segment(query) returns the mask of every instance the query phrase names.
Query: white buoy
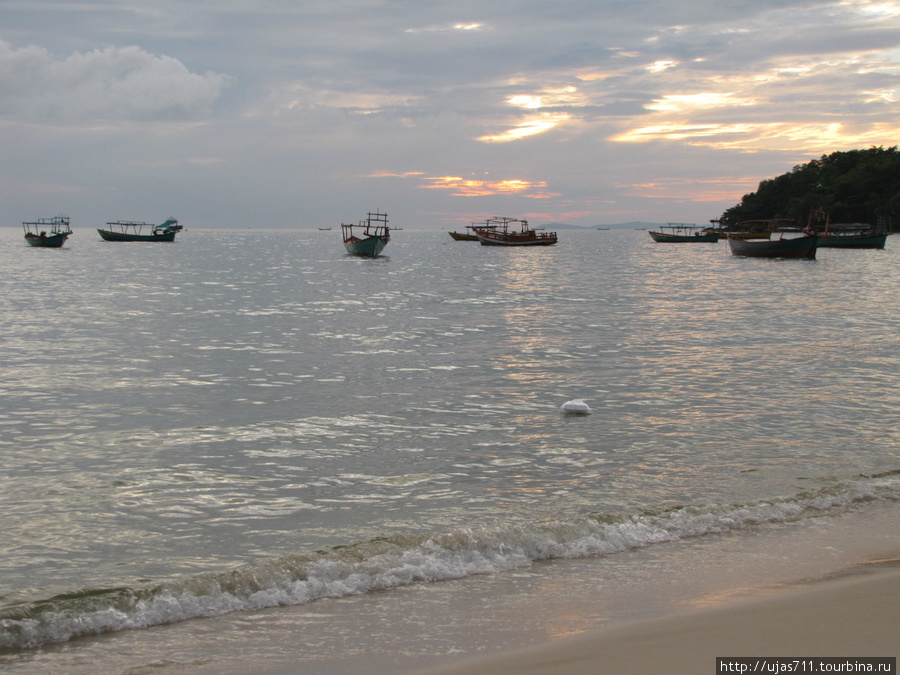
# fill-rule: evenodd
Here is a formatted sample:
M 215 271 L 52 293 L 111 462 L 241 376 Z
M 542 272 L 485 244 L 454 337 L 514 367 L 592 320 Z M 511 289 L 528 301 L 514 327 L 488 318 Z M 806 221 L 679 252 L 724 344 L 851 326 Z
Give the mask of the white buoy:
M 574 399 L 563 404 L 560 409 L 564 414 L 579 415 L 586 415 L 592 412 L 590 407 L 580 399 Z

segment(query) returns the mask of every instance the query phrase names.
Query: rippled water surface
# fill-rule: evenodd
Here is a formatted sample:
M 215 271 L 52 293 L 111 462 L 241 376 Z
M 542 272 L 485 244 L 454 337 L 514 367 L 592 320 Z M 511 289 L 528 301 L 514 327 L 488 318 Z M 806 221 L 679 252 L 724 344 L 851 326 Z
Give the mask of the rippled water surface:
M 398 231 L 382 257 L 371 261 L 347 257 L 336 232 L 186 230 L 174 244 L 113 244 L 84 227 L 60 250 L 29 249 L 15 228 L 0 229 L 0 459 L 0 608 L 6 607 L 7 648 L 67 638 L 66 631 L 21 639 L 25 616 L 40 620 L 41 602 L 56 595 L 122 587 L 157 597 L 166 582 L 183 589 L 204 575 L 227 574 L 239 566 L 275 566 L 286 584 L 308 583 L 316 556 L 372 564 L 386 541 L 402 560 L 436 540 L 446 550 L 517 550 L 526 559 L 603 553 L 583 543 L 594 536 L 616 550 L 611 533 L 594 530 L 646 518 L 675 537 L 793 513 L 867 499 L 897 500 L 900 362 L 898 243 L 889 238 L 886 251 L 820 250 L 816 261 L 739 259 L 724 244 L 657 245 L 638 231 L 561 231 L 557 247 L 507 250 L 450 240 L 445 232 Z M 456 558 L 450 577 L 521 564 L 492 554 L 477 562 Z M 587 417 L 564 417 L 558 406 L 581 397 L 594 411 Z M 245 603 L 268 585 L 220 591 Z M 641 546 L 663 535 L 628 533 Z M 287 603 L 308 600 L 292 586 Z M 694 512 L 688 524 L 666 514 Z M 408 562 L 377 567 L 395 573 Z

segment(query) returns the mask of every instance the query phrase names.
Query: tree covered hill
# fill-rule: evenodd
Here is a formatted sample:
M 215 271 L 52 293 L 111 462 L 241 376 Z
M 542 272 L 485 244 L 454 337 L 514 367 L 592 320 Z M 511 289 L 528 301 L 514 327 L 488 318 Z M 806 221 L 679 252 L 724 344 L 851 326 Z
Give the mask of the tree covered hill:
M 805 224 L 811 210 L 822 209 L 831 212 L 831 222 L 844 223 L 856 222 L 874 224 L 881 218 L 893 216 L 900 212 L 900 153 L 895 145 L 886 149 L 881 147 L 833 153 L 794 168 L 791 172 L 761 182 L 756 192 L 744 195 L 741 202 L 723 213 L 721 220 L 723 226 L 735 226 L 739 221 L 785 217 L 795 219 L 798 224 Z

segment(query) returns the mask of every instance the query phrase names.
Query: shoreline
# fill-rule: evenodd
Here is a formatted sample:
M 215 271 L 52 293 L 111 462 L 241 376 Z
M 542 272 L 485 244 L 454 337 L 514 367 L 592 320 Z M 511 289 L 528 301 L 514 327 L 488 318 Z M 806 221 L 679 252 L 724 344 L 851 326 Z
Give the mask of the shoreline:
M 598 558 L 550 560 L 498 574 L 479 575 L 437 583 L 416 584 L 375 592 L 113 633 L 0 658 L 0 669 L 11 674 L 65 672 L 74 675 L 120 675 L 124 672 L 168 672 L 227 675 L 263 674 L 364 675 L 374 672 L 396 675 L 592 675 L 666 672 L 681 675 L 715 674 L 715 657 L 777 656 L 802 658 L 897 656 L 896 634 L 900 619 L 900 534 L 896 527 L 897 503 L 886 501 L 832 516 L 682 540 Z
M 381 608 L 383 598 L 346 599 L 342 604 L 353 606 L 355 620 L 342 625 L 357 634 L 330 658 L 318 659 L 299 654 L 293 659 L 264 662 L 260 670 L 271 675 L 286 675 L 299 669 L 318 675 L 361 675 L 370 671 L 403 675 L 574 675 L 666 673 L 689 675 L 715 674 L 716 656 L 840 657 L 897 656 L 896 628 L 900 623 L 900 532 L 895 531 L 895 504 L 880 504 L 834 517 L 760 528 L 636 550 L 602 559 L 555 561 L 511 574 L 519 579 L 477 578 L 391 592 L 406 597 L 403 606 L 376 615 L 384 628 L 379 643 L 364 639 L 372 628 L 359 618 Z M 252 671 L 232 663 L 234 675 Z
M 898 657 L 897 627 L 900 621 L 900 558 L 869 563 L 884 568 L 873 572 L 860 569 L 862 577 L 818 580 L 805 588 L 781 592 L 774 597 L 745 601 L 720 607 L 691 611 L 668 617 L 625 623 L 558 641 L 420 671 L 421 675 L 530 675 L 596 675 L 606 673 L 670 673 L 674 675 L 693 675 L 716 672 L 716 657 L 781 657 L 804 658 L 843 657 Z

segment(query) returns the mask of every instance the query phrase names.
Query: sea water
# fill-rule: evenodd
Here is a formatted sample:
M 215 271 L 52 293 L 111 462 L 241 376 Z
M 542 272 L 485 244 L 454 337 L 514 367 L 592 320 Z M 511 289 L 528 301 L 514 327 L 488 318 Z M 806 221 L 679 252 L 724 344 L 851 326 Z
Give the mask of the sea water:
M 454 609 L 523 577 L 542 579 L 545 562 L 572 561 L 582 577 L 648 587 L 648 556 L 754 534 L 775 526 L 794 538 L 870 510 L 890 522 L 900 505 L 898 257 L 891 238 L 885 251 L 821 249 L 817 261 L 741 259 L 730 256 L 727 244 L 657 244 L 641 231 L 561 230 L 557 246 L 508 250 L 451 240 L 445 231 L 396 231 L 382 257 L 363 259 L 346 256 L 338 232 L 186 229 L 173 244 L 103 243 L 94 230 L 79 227 L 62 250 L 28 248 L 16 228 L 0 229 L 0 667 L 87 672 L 112 654 L 131 653 L 137 666 L 171 663 L 153 647 L 159 625 L 186 644 L 214 625 L 217 635 L 245 635 L 267 622 L 310 623 L 334 639 L 397 632 L 372 618 L 371 603 L 406 619 L 435 591 Z M 591 405 L 590 416 L 564 416 L 559 406 L 576 397 Z M 291 652 L 322 656 L 338 647 L 311 639 Z

